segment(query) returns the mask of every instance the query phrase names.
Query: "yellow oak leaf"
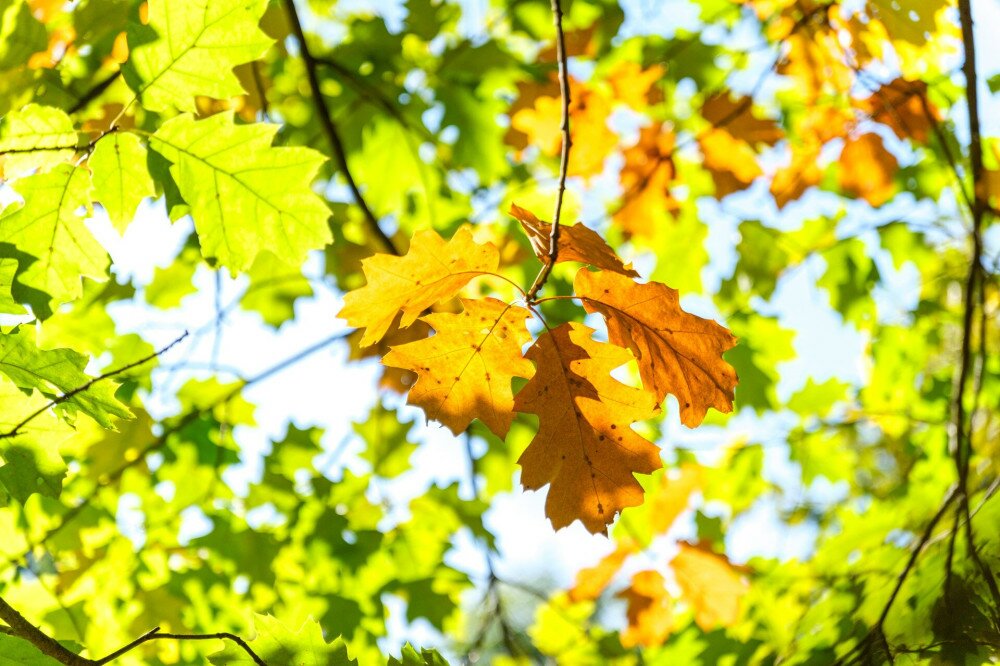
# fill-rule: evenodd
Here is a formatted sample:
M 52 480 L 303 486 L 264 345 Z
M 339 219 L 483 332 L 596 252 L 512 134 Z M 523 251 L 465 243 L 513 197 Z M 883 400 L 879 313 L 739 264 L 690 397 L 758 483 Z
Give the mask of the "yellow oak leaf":
M 658 411 L 651 393 L 622 384 L 611 376 L 611 371 L 631 360 L 631 354 L 621 347 L 592 340 L 593 329 L 572 321 L 542 334 L 529 350 L 527 356 L 536 366 L 535 376 L 515 396 L 515 410 L 538 415 L 538 433 L 517 461 L 522 467 L 521 483 L 526 489 L 537 490 L 549 483 L 545 512 L 556 530 L 579 519 L 591 533 L 606 533 L 606 527 L 623 508 L 642 504 L 643 492 L 633 473 L 649 473 L 662 466 L 658 448 L 634 431 L 630 424 L 652 417 Z
M 569 600 L 575 603 L 597 600 L 604 591 L 621 568 L 627 558 L 639 550 L 635 541 L 626 538 L 618 542 L 614 551 L 603 557 L 594 567 L 585 567 L 577 573 L 573 587 L 569 589 L 568 594 Z
M 625 61 L 615 66 L 609 73 L 607 79 L 617 100 L 634 109 L 639 110 L 650 104 L 655 104 L 663 100 L 662 90 L 654 85 L 665 75 L 665 68 L 660 65 L 654 65 L 644 70 L 637 62 Z
M 595 267 L 633 277 L 638 277 L 638 273 L 620 259 L 599 234 L 579 222 L 571 226 L 561 224 L 556 262 L 574 261 L 591 265 Z M 540 220 L 531 212 L 512 203 L 509 213 L 519 221 L 530 241 L 535 255 L 544 263 L 548 263 L 549 241 L 552 227 L 550 223 Z
M 701 488 L 703 482 L 701 468 L 693 464 L 686 464 L 680 467 L 679 476 L 672 478 L 666 474 L 662 475 L 660 486 L 650 491 L 647 495 L 647 502 L 649 506 L 649 521 L 653 534 L 657 535 L 666 533 L 678 518 L 687 508 L 692 494 Z
M 726 627 L 731 626 L 738 620 L 741 600 L 747 589 L 744 579 L 726 557 L 715 553 L 703 546 L 680 543 L 680 551 L 671 563 L 675 578 L 681 590 L 681 596 L 693 609 L 695 622 L 702 630 L 708 631 L 721 626 Z
M 839 37 L 835 31 L 822 29 L 796 31 L 783 39 L 788 50 L 779 67 L 779 72 L 794 79 L 796 91 L 801 93 L 807 102 L 815 102 L 825 90 L 835 94 L 846 94 L 852 85 L 853 72 L 844 60 L 843 50 L 838 41 Z
M 666 213 L 675 214 L 681 206 L 671 193 L 671 185 L 677 175 L 673 158 L 675 144 L 674 134 L 668 125 L 662 124 L 641 128 L 638 142 L 624 151 L 625 162 L 620 174 L 620 182 L 623 190 L 622 205 L 612 219 L 629 235 L 653 236 L 657 223 Z
M 349 359 L 354 360 L 360 360 L 366 358 L 380 358 L 387 354 L 392 347 L 427 338 L 431 332 L 430 327 L 420 319 L 405 329 L 399 328 L 397 318 L 390 327 L 388 331 L 378 343 L 367 347 L 360 347 L 360 341 L 363 335 L 363 331 L 355 330 L 347 338 L 349 346 Z M 409 390 L 416 380 L 416 374 L 410 370 L 383 365 L 378 387 L 402 394 Z
M 717 129 L 724 129 L 735 138 L 753 145 L 761 144 L 773 145 L 784 137 L 784 133 L 774 120 L 759 118 L 753 114 L 752 97 L 733 97 L 730 91 L 710 96 L 702 106 L 702 116 Z
M 809 188 L 819 184 L 822 178 L 822 170 L 818 167 L 821 145 L 815 142 L 810 142 L 803 145 L 793 147 L 791 163 L 787 166 L 781 168 L 776 171 L 771 181 L 770 190 L 779 209 L 791 202 L 800 198 Z
M 419 376 L 409 394 L 408 403 L 423 408 L 429 419 L 438 420 L 457 435 L 464 431 L 475 417 L 485 424 L 500 438 L 505 437 L 514 417 L 511 382 L 513 377 L 530 378 L 534 370 L 532 364 L 522 356 L 522 346 L 531 339 L 524 322 L 532 315 L 524 308 L 506 304 L 494 298 L 461 299 L 464 310 L 461 314 L 437 313 L 420 318 L 437 332 L 431 337 L 395 347 L 383 358 L 383 364 L 413 371 Z
M 713 128 L 701 134 L 698 140 L 704 159 L 703 164 L 711 174 L 716 187 L 716 197 L 720 199 L 728 194 L 746 189 L 756 177 L 762 174 L 762 170 L 758 163 L 756 154 L 747 142 L 736 138 L 726 130 Z
M 863 198 L 874 207 L 880 206 L 893 197 L 895 191 L 894 176 L 898 168 L 898 161 L 885 147 L 881 138 L 877 134 L 868 133 L 855 138 L 847 140 L 839 158 L 840 172 L 839 178 L 841 187 L 848 193 Z
M 623 647 L 629 648 L 641 645 L 647 647 L 662 645 L 673 629 L 672 603 L 662 574 L 654 570 L 644 570 L 636 573 L 632 578 L 630 586 L 617 595 L 627 601 L 626 616 L 629 624 L 619 635 Z
M 491 243 L 478 244 L 467 229 L 461 229 L 447 243 L 433 230 L 418 231 L 414 234 L 408 253 L 401 257 L 384 254 L 377 254 L 362 261 L 362 267 L 367 281 L 366 285 L 345 295 L 343 309 L 337 314 L 352 326 L 366 329 L 359 343 L 363 347 L 377 343 L 389 330 L 397 314 L 402 311 L 398 327 L 407 328 L 428 308 L 438 302 L 452 297 L 474 277 L 495 272 L 499 261 L 498 249 Z
M 722 358 L 722 353 L 736 345 L 736 338 L 724 327 L 713 321 L 690 314 L 680 308 L 678 291 L 658 282 L 641 284 L 610 272 L 593 272 L 582 268 L 575 278 L 575 292 L 589 312 L 600 312 L 606 318 L 610 342 L 632 350 L 635 355 L 644 387 L 660 402 L 668 392 L 676 396 L 680 405 L 681 422 L 690 427 L 699 425 L 710 407 L 724 413 L 732 411 L 735 386 L 738 380 L 735 369 Z

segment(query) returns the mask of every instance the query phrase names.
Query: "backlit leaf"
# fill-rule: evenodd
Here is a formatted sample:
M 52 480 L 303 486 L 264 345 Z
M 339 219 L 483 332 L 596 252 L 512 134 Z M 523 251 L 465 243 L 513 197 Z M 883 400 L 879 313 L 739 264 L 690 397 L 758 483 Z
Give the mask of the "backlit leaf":
M 675 578 L 681 589 L 682 597 L 693 609 L 696 622 L 705 632 L 720 626 L 727 627 L 733 625 L 739 617 L 741 600 L 747 589 L 745 582 L 726 557 L 699 546 L 681 543 L 679 552 L 671 562 Z
M 662 574 L 653 570 L 638 571 L 633 577 L 630 585 L 617 595 L 627 601 L 626 613 L 628 625 L 621 633 L 622 646 L 628 647 L 640 646 L 650 647 L 662 644 L 673 629 L 674 621 L 672 611 L 672 603 Z
M 98 141 L 88 161 L 88 165 L 93 173 L 94 194 L 107 212 L 112 223 L 119 232 L 123 233 L 135 214 L 138 206 L 144 198 L 155 196 L 154 184 L 147 168 L 147 149 L 136 135 L 125 132 L 113 132 Z

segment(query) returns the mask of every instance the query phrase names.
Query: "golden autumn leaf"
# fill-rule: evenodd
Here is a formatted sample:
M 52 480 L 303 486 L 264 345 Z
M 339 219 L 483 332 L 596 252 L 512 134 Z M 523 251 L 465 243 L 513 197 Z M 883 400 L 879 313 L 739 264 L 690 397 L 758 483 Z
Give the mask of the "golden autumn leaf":
M 873 120 L 889 127 L 901 139 L 909 138 L 921 143 L 927 142 L 934 123 L 940 119 L 939 112 L 926 97 L 927 87 L 923 81 L 909 81 L 902 78 L 898 78 L 882 86 L 870 96 L 858 102 L 858 108 L 870 115 Z
M 604 592 L 627 558 L 639 550 L 635 541 L 625 538 L 617 543 L 615 550 L 602 558 L 595 566 L 583 568 L 577 573 L 573 587 L 569 589 L 568 594 L 569 600 L 575 603 L 596 600 Z
M 468 230 L 462 228 L 447 242 L 432 230 L 423 230 L 414 234 L 408 254 L 400 257 L 384 254 L 377 254 L 362 261 L 362 267 L 367 281 L 366 285 L 345 295 L 343 309 L 337 314 L 352 326 L 366 329 L 359 343 L 363 347 L 376 344 L 390 328 L 397 314 L 402 311 L 398 327 L 405 328 L 411 325 L 422 312 L 439 301 L 452 297 L 474 277 L 495 272 L 499 261 L 498 251 L 492 243 L 477 244 Z
M 521 307 L 509 305 L 493 298 L 461 299 L 464 310 L 461 314 L 437 313 L 420 318 L 437 332 L 432 337 L 393 347 L 383 359 L 385 365 L 417 372 L 418 380 L 409 393 L 408 402 L 422 408 L 430 419 L 438 420 L 457 435 L 464 431 L 475 417 L 485 424 L 499 437 L 505 437 L 514 416 L 511 382 L 513 377 L 530 378 L 534 370 L 532 364 L 522 356 L 521 347 L 531 339 L 524 322 L 531 316 L 529 311 Z
M 514 410 L 536 414 L 539 420 L 538 433 L 517 461 L 522 467 L 521 483 L 526 489 L 535 490 L 549 484 L 545 513 L 557 530 L 579 519 L 591 533 L 606 533 L 606 527 L 623 508 L 640 504 L 644 498 L 642 488 L 633 473 L 649 473 L 662 466 L 658 448 L 634 431 L 630 424 L 652 417 L 658 411 L 653 396 L 645 391 L 624 385 L 611 376 L 611 371 L 632 359 L 626 349 L 591 339 L 593 329 L 571 321 L 540 336 L 526 354 L 536 365 L 535 376 L 516 394 Z
M 792 158 L 790 164 L 777 170 L 771 180 L 770 190 L 779 209 L 791 202 L 798 199 L 811 187 L 818 185 L 822 178 L 822 170 L 818 167 L 821 145 L 817 143 L 812 142 L 801 146 L 797 146 L 792 149 Z
M 633 109 L 641 109 L 646 106 L 660 102 L 663 98 L 662 90 L 654 85 L 665 75 L 665 68 L 657 64 L 643 70 L 640 64 L 630 61 L 626 61 L 618 64 L 608 73 L 607 80 L 611 87 L 616 99 Z
M 709 631 L 720 626 L 727 627 L 733 625 L 739 617 L 740 601 L 747 589 L 747 585 L 739 573 L 725 556 L 714 553 L 706 547 L 684 543 L 680 543 L 680 551 L 671 563 L 675 578 L 681 590 L 682 597 L 693 609 L 695 622 L 702 630 Z
M 629 624 L 620 634 L 622 646 L 628 648 L 640 645 L 647 647 L 661 645 L 670 634 L 673 628 L 672 602 L 665 585 L 664 576 L 655 570 L 638 571 L 633 577 L 630 585 L 617 595 L 627 601 L 626 616 Z
M 617 145 L 617 137 L 606 124 L 612 110 L 612 101 L 606 94 L 597 89 L 570 78 L 570 133 L 573 144 L 567 175 L 588 177 L 598 174 L 603 170 L 604 160 Z M 535 99 L 530 107 L 525 105 L 516 111 L 511 111 L 511 128 L 525 136 L 527 143 L 537 146 L 542 153 L 551 156 L 559 155 L 561 148 L 561 121 L 562 105 L 557 91 L 551 94 L 542 94 Z M 536 88 L 537 92 L 544 92 L 545 88 Z
M 756 177 L 763 173 L 757 161 L 757 155 L 746 141 L 736 138 L 726 130 L 713 128 L 701 134 L 697 139 L 704 158 L 704 166 L 710 173 L 716 186 L 716 197 L 720 199 L 728 194 L 746 189 Z
M 898 161 L 885 147 L 880 136 L 871 132 L 846 141 L 839 159 L 840 169 L 839 180 L 842 187 L 846 192 L 865 199 L 873 207 L 879 206 L 891 199 L 895 191 L 894 176 L 898 168 Z
M 676 176 L 673 154 L 675 146 L 675 136 L 668 125 L 662 124 L 641 128 L 638 142 L 624 151 L 625 162 L 620 174 L 620 182 L 623 190 L 622 205 L 612 219 L 629 235 L 653 236 L 655 224 L 665 213 L 674 214 L 679 210 L 680 204 L 672 195 L 670 188 Z
M 649 505 L 649 521 L 651 530 L 654 535 L 658 535 L 666 533 L 678 518 L 687 508 L 692 494 L 701 488 L 703 480 L 700 466 L 692 464 L 682 465 L 676 478 L 672 478 L 666 474 L 662 476 L 659 487 L 652 489 L 647 495 L 646 501 Z
M 639 274 L 621 260 L 599 234 L 579 222 L 571 226 L 561 225 L 556 262 L 574 261 L 637 278 Z M 544 263 L 548 262 L 549 241 L 552 225 L 539 219 L 531 212 L 512 203 L 509 213 L 519 221 L 530 241 L 535 255 Z
M 709 97 L 704 103 L 701 112 L 704 118 L 715 128 L 724 129 L 735 138 L 753 145 L 761 144 L 773 145 L 784 137 L 784 133 L 774 120 L 758 118 L 753 112 L 752 97 L 733 97 L 730 90 Z
M 610 342 L 632 350 L 635 355 L 644 387 L 660 401 L 669 393 L 676 396 L 680 405 L 681 422 L 690 427 L 699 425 L 710 407 L 724 413 L 731 412 L 735 386 L 738 380 L 735 369 L 722 358 L 722 353 L 736 345 L 736 338 L 724 327 L 713 321 L 690 314 L 680 308 L 678 291 L 658 282 L 640 284 L 612 273 L 581 269 L 576 276 L 575 290 L 588 312 L 600 312 L 606 318 Z
M 844 61 L 843 50 L 838 41 L 838 35 L 834 30 L 800 30 L 783 38 L 788 50 L 779 67 L 779 72 L 794 79 L 796 91 L 801 92 L 807 102 L 815 102 L 824 91 L 829 91 L 833 94 L 844 94 L 851 88 L 854 73 Z

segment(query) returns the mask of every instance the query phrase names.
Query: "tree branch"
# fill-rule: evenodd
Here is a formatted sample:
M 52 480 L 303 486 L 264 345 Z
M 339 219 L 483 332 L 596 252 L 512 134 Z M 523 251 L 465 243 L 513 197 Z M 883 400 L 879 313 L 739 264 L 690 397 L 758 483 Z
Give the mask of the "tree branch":
M 43 654 L 67 666 L 93 666 L 94 662 L 70 651 L 53 638 L 42 632 L 39 628 L 32 624 L 0 596 L 0 618 L 10 627 L 12 635 L 25 639 L 33 645 Z
M 84 109 L 91 102 L 99 97 L 106 90 L 111 86 L 121 73 L 120 70 L 114 72 L 104 79 L 98 82 L 82 95 L 66 112 L 70 115 L 74 114 Z
M 561 102 L 561 131 L 562 135 L 559 174 L 556 202 L 550 234 L 548 255 L 543 262 L 543 266 L 527 294 L 526 300 L 531 303 L 539 291 L 546 282 L 557 259 L 561 212 L 566 185 L 569 158 L 572 145 L 570 130 L 570 94 L 562 10 L 560 0 L 550 0 L 556 32 L 556 46 Z
M 102 666 L 112 661 L 143 644 L 150 641 L 166 639 L 173 640 L 228 640 L 235 643 L 244 650 L 257 666 L 268 666 L 262 658 L 256 654 L 246 641 L 237 635 L 227 632 L 221 632 L 209 634 L 184 634 L 162 633 L 157 627 L 112 653 L 102 658 L 90 662 L 95 666 Z
M 369 229 L 389 253 L 400 255 L 392 240 L 381 228 L 376 217 L 367 204 L 349 168 L 346 151 L 322 92 L 317 72 L 317 62 L 309 49 L 301 23 L 293 0 L 285 0 L 284 2 L 293 31 L 299 44 L 300 53 L 305 65 L 307 77 L 319 121 L 326 137 L 331 146 L 338 169 L 345 179 L 357 206 L 361 209 Z
M 161 349 L 122 367 L 105 373 L 92 379 L 84 384 L 59 396 L 26 417 L 9 431 L 0 434 L 0 439 L 7 439 L 15 437 L 28 424 L 43 413 L 56 406 L 69 400 L 100 382 L 124 373 L 156 358 L 168 351 L 188 336 L 188 332 L 186 330 L 182 335 Z

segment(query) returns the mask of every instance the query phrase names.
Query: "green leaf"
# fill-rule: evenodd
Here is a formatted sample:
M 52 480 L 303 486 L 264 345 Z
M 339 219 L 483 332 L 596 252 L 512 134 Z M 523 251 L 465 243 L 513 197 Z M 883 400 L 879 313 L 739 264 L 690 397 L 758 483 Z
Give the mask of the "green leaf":
M 400 659 L 391 656 L 387 662 L 388 666 L 448 666 L 448 662 L 435 650 L 423 649 L 419 652 L 408 643 L 403 646 Z
M 183 298 L 198 291 L 192 281 L 196 270 L 201 260 L 197 247 L 186 246 L 168 267 L 156 267 L 152 280 L 146 287 L 144 293 L 146 302 L 155 307 L 166 310 L 179 306 Z
M 9 113 L 0 120 L 0 153 L 5 153 L 4 171 L 5 177 L 12 178 L 29 173 L 37 169 L 47 169 L 57 164 L 71 160 L 76 151 L 79 138 L 68 115 L 60 109 L 36 104 L 29 104 L 20 110 Z
M 29 57 L 34 53 L 45 50 L 47 45 L 47 37 L 45 27 L 33 17 L 27 3 L 20 0 L 0 0 L 0 69 L 9 69 L 25 66 Z
M 394 410 L 388 410 L 377 403 L 365 421 L 353 424 L 354 431 L 365 441 L 366 446 L 361 455 L 371 465 L 373 475 L 389 478 L 394 477 L 409 469 L 409 457 L 417 446 L 408 440 L 408 435 L 413 423 L 402 423 Z
M 54 498 L 59 497 L 62 489 L 62 482 L 67 473 L 67 467 L 62 457 L 57 451 L 22 438 L 18 443 L 0 447 L 0 455 L 6 463 L 0 468 L 0 482 L 11 496 L 23 503 L 34 493 Z
M 196 95 L 225 99 L 245 92 L 232 70 L 237 65 L 259 59 L 274 42 L 257 26 L 267 6 L 267 0 L 190 0 L 183 2 L 168 2 L 164 0 L 149 0 L 149 25 L 133 23 L 128 28 L 129 60 L 123 68 L 124 79 L 149 110 L 162 111 L 174 108 L 194 112 Z
M 255 653 L 266 663 L 284 666 L 357 666 L 357 660 L 349 658 L 346 643 L 339 637 L 331 643 L 326 643 L 320 625 L 312 620 L 307 621 L 297 631 L 292 631 L 271 615 L 254 615 L 254 626 L 257 636 L 248 643 Z M 247 652 L 234 643 L 228 643 L 223 651 L 209 655 L 209 662 L 215 666 L 244 665 L 252 666 L 256 663 Z
M 98 141 L 88 163 L 93 173 L 93 182 L 96 198 L 106 210 L 113 225 L 122 234 L 133 218 L 139 204 L 144 198 L 155 196 L 154 184 L 147 167 L 147 150 L 138 137 L 132 133 L 114 132 Z
M 20 284 L 46 292 L 57 304 L 73 300 L 82 296 L 81 276 L 104 282 L 107 276 L 108 256 L 86 227 L 83 218 L 76 214 L 77 209 L 90 207 L 90 171 L 63 163 L 47 173 L 37 174 L 17 181 L 16 189 L 24 198 L 24 205 L 11 205 L 0 214 L 0 244 L 10 244 L 11 248 L 0 248 L 0 256 L 10 257 L 14 248 L 34 259 L 28 266 L 23 260 L 17 277 Z
M 26 312 L 25 308 L 14 299 L 11 291 L 13 287 L 14 277 L 18 267 L 18 260 L 11 258 L 2 258 L 0 261 L 0 313 L 7 314 L 22 314 Z
M 33 645 L 27 641 L 18 637 L 0 634 L 0 666 L 58 666 L 59 662 L 54 659 L 43 654 Z
M 258 312 L 267 324 L 276 328 L 285 322 L 294 318 L 294 305 L 297 299 L 314 295 L 312 287 L 298 266 L 287 264 L 278 259 L 270 251 L 265 251 L 258 255 L 248 272 L 250 284 L 239 304 L 245 309 Z
M 170 171 L 190 209 L 200 239 L 203 256 L 216 258 L 234 273 L 248 269 L 259 253 L 266 249 L 286 263 L 300 265 L 308 251 L 321 248 L 332 239 L 327 223 L 330 212 L 324 201 L 310 189 L 310 183 L 325 158 L 317 151 L 301 147 L 270 147 L 278 126 L 268 124 L 234 125 L 232 113 L 228 111 L 197 122 L 191 115 L 182 115 L 167 122 L 152 136 L 151 147 L 172 163 Z
M 37 389 L 45 394 L 68 393 L 86 385 L 94 379 L 83 371 L 87 363 L 87 357 L 70 349 L 41 350 L 35 345 L 33 332 L 29 329 L 16 328 L 11 332 L 0 336 L 0 371 L 22 389 Z M 112 378 L 91 385 L 62 403 L 84 412 L 105 428 L 114 429 L 114 422 L 111 417 L 131 418 L 132 414 L 114 395 L 117 384 Z

